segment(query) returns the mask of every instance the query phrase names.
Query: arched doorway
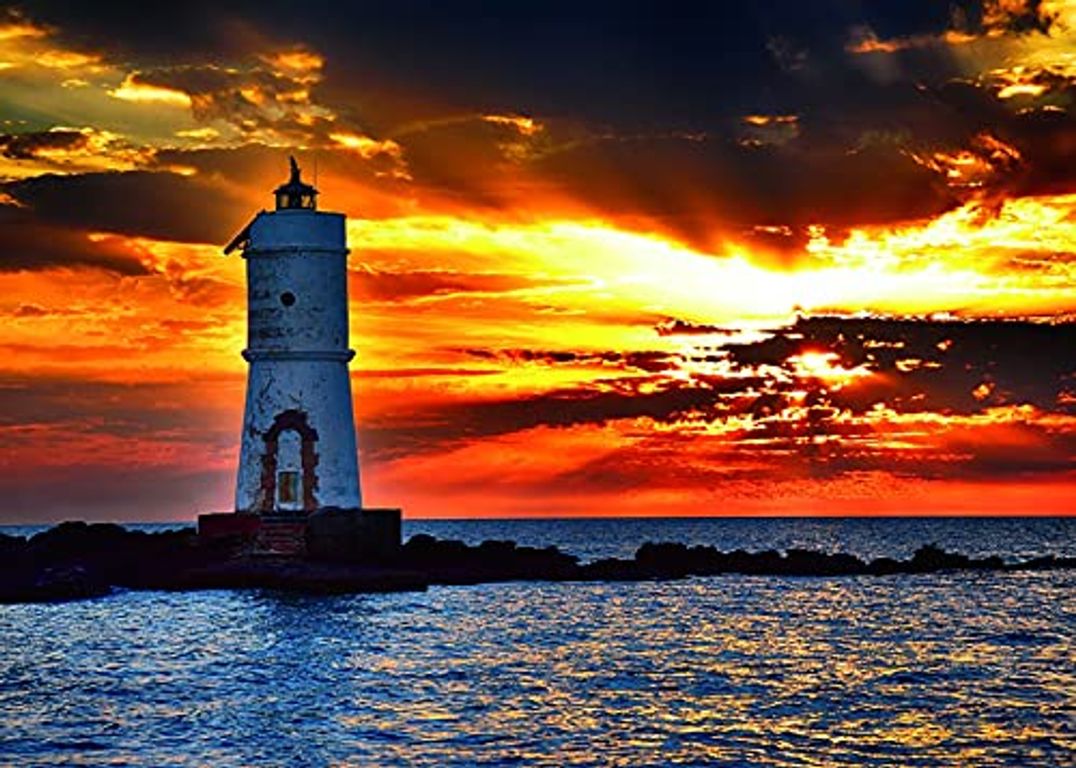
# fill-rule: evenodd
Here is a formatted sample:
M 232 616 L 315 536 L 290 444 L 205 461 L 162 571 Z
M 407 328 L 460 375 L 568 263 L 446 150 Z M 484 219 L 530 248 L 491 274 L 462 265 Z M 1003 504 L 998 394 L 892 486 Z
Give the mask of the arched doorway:
M 316 451 L 317 431 L 310 426 L 305 412 L 295 409 L 289 409 L 278 414 L 270 427 L 263 436 L 265 448 L 261 458 L 262 463 L 261 480 L 258 509 L 260 513 L 311 511 L 317 510 L 317 473 L 318 455 Z

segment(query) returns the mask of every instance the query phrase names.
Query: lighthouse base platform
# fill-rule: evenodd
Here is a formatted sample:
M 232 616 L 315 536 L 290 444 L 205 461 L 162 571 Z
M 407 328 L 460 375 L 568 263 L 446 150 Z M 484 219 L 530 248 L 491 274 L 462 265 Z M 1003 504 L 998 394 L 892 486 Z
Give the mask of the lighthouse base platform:
M 286 557 L 345 563 L 372 563 L 389 561 L 398 555 L 401 545 L 401 509 L 373 508 L 352 509 L 324 508 L 311 513 L 278 513 L 256 514 L 242 512 L 201 514 L 198 518 L 198 538 L 204 543 L 231 543 L 238 553 L 256 556 Z

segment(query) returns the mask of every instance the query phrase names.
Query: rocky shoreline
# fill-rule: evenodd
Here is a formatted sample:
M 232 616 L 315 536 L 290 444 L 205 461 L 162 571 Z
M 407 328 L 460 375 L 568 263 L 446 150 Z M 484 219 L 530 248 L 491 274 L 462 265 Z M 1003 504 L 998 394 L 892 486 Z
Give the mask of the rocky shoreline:
M 431 585 L 472 584 L 512 581 L 638 581 L 735 574 L 816 577 L 878 576 L 956 571 L 1016 571 L 1076 569 L 1076 558 L 1045 556 L 1019 562 L 1007 562 L 1000 557 L 973 558 L 926 544 L 907 560 L 880 558 L 868 561 L 846 554 L 831 554 L 801 549 L 722 552 L 711 546 L 688 546 L 677 543 L 645 543 L 631 559 L 604 559 L 586 563 L 553 547 L 539 548 L 520 546 L 510 541 L 486 541 L 478 545 L 442 540 L 423 534 L 413 536 L 392 556 L 361 564 L 249 555 L 235 541 L 200 541 L 194 529 L 150 533 L 125 529 L 120 525 L 67 522 L 28 538 L 0 534 L 0 603 L 47 602 L 101 597 L 118 588 L 156 590 L 243 589 L 274 589 L 316 594 L 334 594 L 421 590 Z

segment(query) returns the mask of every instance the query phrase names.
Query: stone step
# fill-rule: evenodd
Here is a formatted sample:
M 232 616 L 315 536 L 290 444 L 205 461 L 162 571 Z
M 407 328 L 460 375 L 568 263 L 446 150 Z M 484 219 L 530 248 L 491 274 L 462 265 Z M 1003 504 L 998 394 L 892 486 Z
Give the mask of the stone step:
M 292 556 L 302 556 L 306 554 L 306 533 L 307 525 L 305 519 L 283 519 L 263 518 L 254 542 L 253 554 L 259 555 Z

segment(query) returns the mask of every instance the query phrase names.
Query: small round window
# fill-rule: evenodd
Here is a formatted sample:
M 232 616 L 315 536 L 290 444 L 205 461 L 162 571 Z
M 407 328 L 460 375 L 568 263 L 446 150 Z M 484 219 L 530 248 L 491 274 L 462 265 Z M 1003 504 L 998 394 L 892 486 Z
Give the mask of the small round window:
M 296 301 L 296 297 L 291 291 L 286 291 L 280 295 L 280 300 L 283 305 L 287 307 L 290 307 L 294 305 Z

